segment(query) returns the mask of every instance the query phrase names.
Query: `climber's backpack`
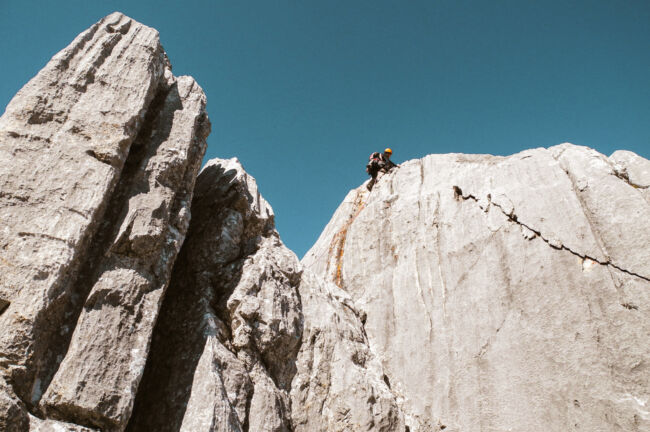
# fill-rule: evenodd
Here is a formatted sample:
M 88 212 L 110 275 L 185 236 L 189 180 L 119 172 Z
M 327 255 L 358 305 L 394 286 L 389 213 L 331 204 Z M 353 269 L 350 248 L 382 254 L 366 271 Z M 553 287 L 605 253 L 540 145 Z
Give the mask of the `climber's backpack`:
M 380 163 L 381 161 L 379 152 L 375 152 L 370 155 L 368 164 L 366 165 L 366 169 L 367 173 L 373 177 L 376 175 L 380 168 Z

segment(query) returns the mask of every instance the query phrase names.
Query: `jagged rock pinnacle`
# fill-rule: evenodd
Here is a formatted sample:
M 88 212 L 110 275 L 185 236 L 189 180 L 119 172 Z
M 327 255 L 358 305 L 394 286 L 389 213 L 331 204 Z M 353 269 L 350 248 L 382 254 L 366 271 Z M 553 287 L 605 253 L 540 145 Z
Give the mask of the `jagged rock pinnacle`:
M 191 77 L 173 77 L 156 31 L 115 12 L 91 27 L 58 54 L 12 99 L 0 121 L 0 156 L 6 162 L 0 166 L 0 294 L 3 306 L 0 318 L 0 374 L 4 391 L 0 411 L 0 430 L 34 429 L 41 419 L 58 419 L 84 426 L 121 430 L 129 418 L 149 348 L 151 334 L 175 258 L 188 227 L 193 186 L 205 149 L 210 126 L 205 111 L 206 97 Z

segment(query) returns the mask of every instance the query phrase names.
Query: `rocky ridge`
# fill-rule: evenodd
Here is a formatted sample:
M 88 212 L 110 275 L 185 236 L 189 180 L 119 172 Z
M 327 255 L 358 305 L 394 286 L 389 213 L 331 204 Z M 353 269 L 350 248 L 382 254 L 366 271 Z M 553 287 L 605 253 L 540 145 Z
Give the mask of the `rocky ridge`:
M 224 160 L 213 159 L 203 169 L 198 178 L 192 207 L 193 223 L 176 266 L 153 341 L 152 351 L 129 430 L 317 431 L 370 429 L 384 431 L 403 430 L 402 419 L 392 394 L 384 381 L 380 366 L 370 351 L 361 319 L 346 293 L 303 270 L 296 256 L 282 244 L 274 227 L 272 209 L 259 194 L 254 179 L 247 174 L 236 159 Z M 160 417 L 161 405 L 167 414 Z
M 649 325 L 648 321 L 650 161 L 621 150 L 608 158 L 592 150 L 568 144 L 502 157 L 483 155 L 434 155 L 408 162 L 381 179 L 370 194 L 363 186 L 351 191 L 303 262 L 282 244 L 274 225 L 274 213 L 238 160 L 213 159 L 198 173 L 210 127 L 205 110 L 206 97 L 191 77 L 174 77 L 156 31 L 115 12 L 81 34 L 16 95 L 0 121 L 0 168 L 0 431 L 337 431 L 648 430 Z
M 206 96 L 190 77 L 174 77 L 156 31 L 115 12 L 80 35 L 17 94 L 0 120 L 0 153 L 9 163 L 0 167 L 2 190 L 0 253 L 0 429 L 11 431 L 41 430 L 300 431 L 372 429 L 386 431 L 403 430 L 403 417 L 370 349 L 360 316 L 346 293 L 303 270 L 296 256 L 282 244 L 274 226 L 273 210 L 260 195 L 255 182 L 236 160 L 212 160 L 197 176 L 210 126 L 205 110 Z

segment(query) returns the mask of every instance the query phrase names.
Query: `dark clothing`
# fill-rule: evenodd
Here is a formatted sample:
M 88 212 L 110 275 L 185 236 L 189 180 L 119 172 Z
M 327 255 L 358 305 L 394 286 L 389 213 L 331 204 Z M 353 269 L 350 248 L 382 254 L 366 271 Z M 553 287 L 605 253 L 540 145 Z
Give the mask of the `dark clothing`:
M 392 168 L 396 167 L 396 164 L 394 163 L 387 157 L 383 154 L 380 154 L 379 157 L 380 160 L 379 164 L 380 168 L 379 169 L 384 172 L 389 172 Z
M 369 192 L 377 181 L 378 173 L 384 174 L 388 172 L 397 165 L 391 161 L 390 158 L 381 153 L 376 152 L 370 155 L 368 166 L 367 164 L 366 169 L 371 178 L 367 185 Z

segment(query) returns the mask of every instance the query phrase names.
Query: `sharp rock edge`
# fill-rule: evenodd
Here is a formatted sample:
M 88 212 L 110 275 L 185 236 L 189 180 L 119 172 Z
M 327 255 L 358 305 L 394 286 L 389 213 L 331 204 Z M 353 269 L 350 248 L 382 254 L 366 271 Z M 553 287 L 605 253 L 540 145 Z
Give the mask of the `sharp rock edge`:
M 205 111 L 206 97 L 191 77 L 174 77 L 156 31 L 115 12 L 88 29 L 57 55 L 13 97 L 0 121 L 0 159 L 11 162 L 0 166 L 0 296 L 3 310 L 0 316 L 0 429 L 7 431 L 100 428 L 104 430 L 122 430 L 127 424 L 149 349 L 151 334 L 175 258 L 187 232 L 193 187 L 211 127 Z

